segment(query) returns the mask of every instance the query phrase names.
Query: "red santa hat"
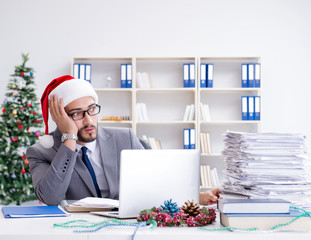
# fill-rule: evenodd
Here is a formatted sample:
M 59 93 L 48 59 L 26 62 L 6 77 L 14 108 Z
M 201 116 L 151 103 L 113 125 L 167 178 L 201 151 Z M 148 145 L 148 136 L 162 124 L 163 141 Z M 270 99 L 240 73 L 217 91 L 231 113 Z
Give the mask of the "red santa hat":
M 58 99 L 62 98 L 64 106 L 65 107 L 70 103 L 75 100 L 80 98 L 89 96 L 93 97 L 95 103 L 98 103 L 98 97 L 93 87 L 89 82 L 82 79 L 76 79 L 69 75 L 65 75 L 51 81 L 46 88 L 41 98 L 41 103 L 42 113 L 45 125 L 45 134 L 49 133 L 48 127 L 49 111 L 48 105 L 49 99 L 50 94 L 54 94 L 57 95 Z

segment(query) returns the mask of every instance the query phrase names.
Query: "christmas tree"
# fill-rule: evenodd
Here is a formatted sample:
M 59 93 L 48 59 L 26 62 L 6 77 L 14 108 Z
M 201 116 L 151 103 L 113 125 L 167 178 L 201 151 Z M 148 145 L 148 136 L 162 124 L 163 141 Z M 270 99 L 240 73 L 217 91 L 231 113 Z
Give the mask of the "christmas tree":
M 19 205 L 23 202 L 35 199 L 31 176 L 29 170 L 29 163 L 25 155 L 26 149 L 33 144 L 41 137 L 42 117 L 40 108 L 40 104 L 36 96 L 34 86 L 34 73 L 33 69 L 25 66 L 29 58 L 28 54 L 22 54 L 23 61 L 21 65 L 15 67 L 15 71 L 8 83 L 6 96 L 1 108 L 2 110 L 0 117 L 0 200 L 2 204 L 7 204 L 14 203 Z

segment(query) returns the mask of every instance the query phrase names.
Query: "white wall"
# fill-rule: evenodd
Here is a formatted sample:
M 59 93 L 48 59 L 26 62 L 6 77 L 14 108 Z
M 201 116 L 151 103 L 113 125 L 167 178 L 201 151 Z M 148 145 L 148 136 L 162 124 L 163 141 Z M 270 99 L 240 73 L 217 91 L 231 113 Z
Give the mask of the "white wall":
M 3 101 L 7 83 L 14 70 L 14 66 L 21 63 L 21 52 L 30 52 L 30 59 L 29 65 L 36 70 L 37 93 L 40 98 L 46 85 L 53 79 L 64 74 L 70 74 L 71 57 L 76 56 L 210 56 L 262 56 L 263 85 L 262 120 L 263 118 L 262 131 L 297 132 L 305 134 L 311 139 L 311 85 L 310 81 L 311 71 L 311 0 L 305 0 L 147 0 L 45 0 L 0 0 L 0 102 Z

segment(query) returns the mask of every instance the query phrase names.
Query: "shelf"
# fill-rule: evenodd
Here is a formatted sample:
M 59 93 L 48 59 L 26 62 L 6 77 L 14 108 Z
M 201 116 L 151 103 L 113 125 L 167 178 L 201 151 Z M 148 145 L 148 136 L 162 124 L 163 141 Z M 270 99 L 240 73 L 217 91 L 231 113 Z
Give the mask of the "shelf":
M 142 125 L 171 125 L 169 124 L 173 125 L 180 124 L 178 125 L 191 124 L 196 124 L 196 121 L 147 121 L 143 122 L 138 121 L 137 124 Z
M 181 92 L 191 92 L 195 93 L 196 89 L 194 88 L 160 88 L 144 89 L 139 88 L 135 90 L 137 91 L 135 92 L 140 93 L 167 93 L 178 92 L 176 93 Z
M 201 157 L 210 158 L 218 157 L 216 158 L 222 158 L 222 154 L 218 153 L 220 154 L 216 153 L 210 154 L 203 154 L 202 152 Z
M 261 123 L 261 121 L 249 120 L 250 121 L 246 120 L 238 120 L 234 121 L 200 121 L 199 123 L 203 125 L 223 125 L 240 124 L 257 124 Z
M 99 124 L 107 124 L 105 123 L 110 124 L 133 124 L 133 121 L 127 121 L 123 120 L 125 121 L 98 121 Z
M 200 92 L 203 93 L 209 92 L 224 93 L 243 92 L 255 92 L 253 91 L 260 92 L 261 90 L 261 88 L 200 88 Z
M 131 92 L 134 91 L 130 88 L 95 88 L 93 89 L 97 92 Z

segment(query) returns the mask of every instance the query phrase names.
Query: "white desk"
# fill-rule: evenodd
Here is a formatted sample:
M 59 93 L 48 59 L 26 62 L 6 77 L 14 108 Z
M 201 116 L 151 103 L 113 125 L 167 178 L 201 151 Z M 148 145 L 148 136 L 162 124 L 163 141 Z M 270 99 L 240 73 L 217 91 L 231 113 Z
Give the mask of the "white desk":
M 70 240 L 74 239 L 81 240 L 101 240 L 105 239 L 124 240 L 130 240 L 135 229 L 134 227 L 112 227 L 104 228 L 96 232 L 88 233 L 74 233 L 72 229 L 57 228 L 53 227 L 53 223 L 62 223 L 74 220 L 82 219 L 97 222 L 102 221 L 106 218 L 85 213 L 74 213 L 69 217 L 38 218 L 8 219 L 3 218 L 2 212 L 1 210 L 0 219 L 0 240 L 14 240 L 18 239 L 25 240 Z M 159 227 L 152 230 L 143 228 L 139 229 L 135 237 L 135 240 L 154 240 L 158 239 L 163 240 L 168 239 L 191 240 L 204 240 L 208 239 L 213 240 L 236 240 L 275 240 L 279 239 L 286 240 L 311 240 L 311 233 L 276 232 L 272 233 L 252 232 L 253 233 L 239 232 L 230 232 L 226 231 L 216 232 L 208 232 L 197 228 L 187 227 L 164 227 Z M 219 227 L 219 217 L 217 216 L 217 222 L 213 223 L 210 227 Z

